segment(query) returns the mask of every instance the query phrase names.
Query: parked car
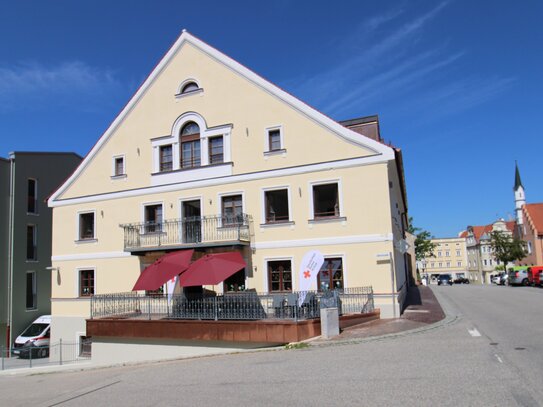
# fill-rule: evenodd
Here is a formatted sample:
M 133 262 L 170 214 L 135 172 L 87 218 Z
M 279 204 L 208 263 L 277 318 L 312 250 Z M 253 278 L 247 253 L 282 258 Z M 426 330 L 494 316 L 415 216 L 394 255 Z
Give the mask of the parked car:
M 540 287 L 543 287 L 543 272 L 542 270 L 539 274 Z
M 500 285 L 507 285 L 509 284 L 508 279 L 508 274 L 506 273 L 501 273 L 500 279 L 499 280 L 497 284 Z
M 438 285 L 453 285 L 453 281 L 451 275 L 449 274 L 440 274 L 438 278 Z
M 530 284 L 533 286 L 537 286 L 541 285 L 540 274 L 543 270 L 543 266 L 530 266 L 532 267 L 528 267 L 527 272 L 528 279 Z
M 516 266 L 508 269 L 508 280 L 510 285 L 522 285 L 526 286 L 529 284 L 528 275 L 528 271 L 527 273 L 528 266 Z
M 462 277 L 457 277 L 454 281 L 455 284 L 468 284 L 470 283 L 469 279 Z
M 492 284 L 496 284 L 498 285 L 501 279 L 502 272 L 498 274 L 494 275 L 491 278 L 491 282 Z
M 23 333 L 16 338 L 13 347 L 13 353 L 17 355 L 21 358 L 31 358 L 45 357 L 49 356 L 50 335 L 51 317 L 50 315 L 45 315 L 36 319 L 31 325 L 27 327 Z

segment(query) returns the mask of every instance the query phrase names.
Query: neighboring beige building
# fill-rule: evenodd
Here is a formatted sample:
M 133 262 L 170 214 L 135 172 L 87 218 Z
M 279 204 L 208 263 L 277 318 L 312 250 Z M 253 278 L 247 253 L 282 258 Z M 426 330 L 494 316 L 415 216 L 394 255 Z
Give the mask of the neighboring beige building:
M 484 284 L 490 284 L 492 275 L 496 274 L 496 267 L 501 264 L 495 257 L 492 250 L 490 235 L 492 231 L 500 231 L 512 234 L 515 226 L 515 221 L 506 221 L 501 219 L 491 224 L 483 226 L 468 226 L 467 230 L 460 235 L 465 238 L 467 243 L 467 255 L 469 278 L 472 282 L 476 282 Z
M 381 143 L 376 116 L 339 123 L 322 114 L 187 32 L 183 32 L 73 174 L 48 200 L 54 214 L 53 244 L 52 315 L 53 342 L 61 338 L 72 340 L 85 336 L 91 294 L 130 292 L 141 271 L 164 253 L 192 247 L 200 254 L 223 251 L 241 251 L 248 267 L 219 286 L 210 287 L 217 291 L 244 288 L 262 292 L 287 292 L 299 289 L 299 264 L 309 250 L 319 250 L 326 259 L 318 281 L 322 286 L 347 287 L 373 286 L 376 304 L 383 317 L 398 315 L 406 291 L 407 269 L 399 244 L 404 238 L 407 208 L 400 151 Z
M 461 237 L 453 238 L 435 238 L 430 241 L 435 244 L 434 256 L 424 259 L 422 263 L 426 274 L 430 276 L 437 276 L 440 274 L 450 274 L 454 278 L 462 277 L 467 278 L 467 264 L 466 239 Z

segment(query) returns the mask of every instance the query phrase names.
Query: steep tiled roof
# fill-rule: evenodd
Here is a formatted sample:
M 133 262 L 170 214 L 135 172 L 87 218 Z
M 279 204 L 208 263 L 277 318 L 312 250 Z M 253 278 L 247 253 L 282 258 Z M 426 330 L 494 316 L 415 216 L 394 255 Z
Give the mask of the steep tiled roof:
M 482 236 L 486 234 L 490 234 L 491 233 L 493 228 L 493 224 L 488 224 L 490 225 L 478 226 L 471 226 L 475 239 L 478 244 Z M 512 232 L 514 231 L 515 223 L 515 221 L 506 221 L 505 223 L 508 230 Z M 466 231 L 466 235 L 467 237 L 467 233 Z
M 538 203 L 534 204 L 527 204 L 523 206 L 524 212 L 527 213 L 528 220 L 532 226 L 538 234 L 543 234 L 543 203 Z

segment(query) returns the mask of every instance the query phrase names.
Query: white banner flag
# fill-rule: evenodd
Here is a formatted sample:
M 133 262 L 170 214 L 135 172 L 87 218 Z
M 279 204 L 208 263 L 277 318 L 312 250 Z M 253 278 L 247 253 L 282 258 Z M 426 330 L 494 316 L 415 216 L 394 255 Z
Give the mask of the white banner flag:
M 170 306 L 175 287 L 177 283 L 179 276 L 175 276 L 175 277 L 167 281 L 166 285 L 166 289 L 168 301 L 168 306 Z
M 300 265 L 299 286 L 299 291 L 301 291 L 298 302 L 298 304 L 300 307 L 304 300 L 306 295 L 306 291 L 310 290 L 312 283 L 316 281 L 318 273 L 321 267 L 324 262 L 323 254 L 316 250 L 314 250 L 306 253 L 304 256 Z

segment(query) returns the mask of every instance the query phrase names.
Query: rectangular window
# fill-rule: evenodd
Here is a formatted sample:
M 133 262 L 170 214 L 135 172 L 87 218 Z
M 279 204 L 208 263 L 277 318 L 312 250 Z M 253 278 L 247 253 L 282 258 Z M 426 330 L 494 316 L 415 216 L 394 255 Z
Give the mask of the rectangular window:
M 530 256 L 532 253 L 532 242 L 528 241 L 527 244 L 527 252 Z
M 160 172 L 171 171 L 173 168 L 173 162 L 172 147 L 171 145 L 167 145 L 165 146 L 161 146 L 159 150 L 159 152 Z
M 26 244 L 26 259 L 33 261 L 37 260 L 37 225 L 27 225 Z
M 292 277 L 291 260 L 281 260 L 279 261 L 268 261 L 268 270 L 269 292 L 279 292 L 292 291 Z
M 124 162 L 124 157 L 115 157 L 114 160 L 114 176 L 120 176 L 125 175 Z
M 268 130 L 268 133 L 269 151 L 275 151 L 280 150 L 282 149 L 281 142 L 281 133 L 280 129 L 275 129 L 271 130 Z
M 36 273 L 34 272 L 26 272 L 26 309 L 36 309 L 37 305 L 37 294 Z
M 79 339 L 79 356 L 82 357 L 89 357 L 91 356 L 92 344 L 92 337 L 88 336 L 80 336 Z
M 316 185 L 313 186 L 313 201 L 314 217 L 315 219 L 322 218 L 339 217 L 340 215 L 338 183 L 333 183 L 332 184 Z
M 223 147 L 223 136 L 218 136 L 220 137 L 215 137 L 209 138 L 209 164 L 216 164 L 224 162 Z
M 200 140 L 190 141 L 181 143 L 181 168 L 192 168 L 201 166 L 200 145 Z
M 94 270 L 90 269 L 91 270 L 79 270 L 79 296 L 86 297 L 94 295 L 95 291 Z
M 460 250 L 457 250 L 456 252 L 456 256 L 460 256 Z
M 457 262 L 457 267 L 462 267 L 462 262 L 460 261 Z
M 450 252 L 448 251 L 446 251 L 445 254 L 446 257 L 449 257 L 450 256 Z
M 438 257 L 441 257 L 442 253 L 440 250 L 438 253 Z
M 446 262 L 446 267 L 449 268 L 450 268 L 451 264 L 450 262 Z
M 282 189 L 278 190 L 265 191 L 265 212 L 266 216 L 265 223 L 274 223 L 289 222 L 289 214 L 288 189 Z
M 37 181 L 34 179 L 28 179 L 27 190 L 27 213 L 33 213 L 33 214 L 37 213 Z
M 484 259 L 484 264 L 486 267 L 487 263 L 487 259 Z
M 145 233 L 153 233 L 162 231 L 163 215 L 163 211 L 162 204 L 155 204 L 153 205 L 148 205 L 144 207 L 145 225 Z
M 95 216 L 94 212 L 90 212 L 84 213 L 79 214 L 79 240 L 90 240 L 95 239 Z
M 434 268 L 435 267 L 435 263 L 433 261 L 431 264 L 431 268 Z
M 343 275 L 342 258 L 326 258 L 321 268 L 317 277 L 318 290 L 338 289 L 342 289 L 344 286 Z
M 234 195 L 232 196 L 226 196 L 222 197 L 222 219 L 223 225 L 234 225 L 243 223 L 243 208 L 242 195 Z

